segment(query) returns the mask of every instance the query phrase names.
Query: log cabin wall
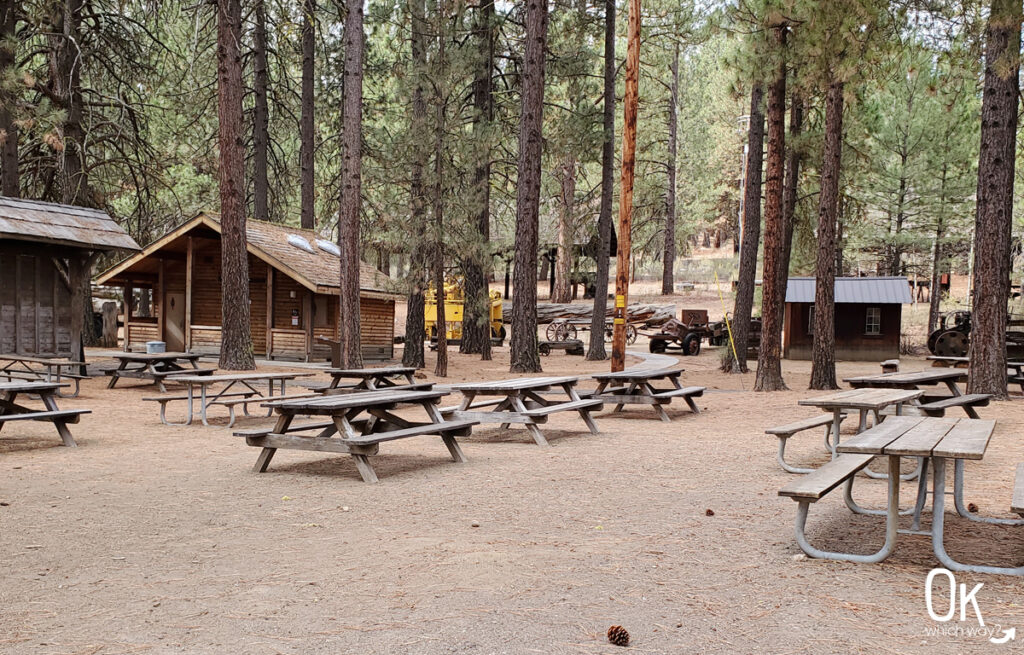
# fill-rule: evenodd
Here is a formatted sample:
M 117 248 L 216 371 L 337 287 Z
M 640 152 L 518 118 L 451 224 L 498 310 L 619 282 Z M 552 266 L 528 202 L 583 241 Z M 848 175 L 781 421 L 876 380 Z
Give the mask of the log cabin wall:
M 54 263 L 54 248 L 22 242 L 16 244 L 0 242 L 0 352 L 52 356 L 69 356 L 71 352 L 70 292 L 63 276 Z

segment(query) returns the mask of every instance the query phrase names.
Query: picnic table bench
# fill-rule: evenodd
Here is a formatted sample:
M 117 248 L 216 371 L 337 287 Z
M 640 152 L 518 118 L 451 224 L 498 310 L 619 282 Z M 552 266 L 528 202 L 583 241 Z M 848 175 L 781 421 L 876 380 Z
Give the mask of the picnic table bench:
M 407 390 L 417 390 L 412 385 L 416 385 L 413 375 L 417 369 L 413 367 L 392 366 L 388 367 L 353 369 L 327 368 L 327 373 L 331 375 L 332 379 L 327 389 L 371 390 L 384 389 L 399 389 L 403 387 Z M 355 384 L 345 385 L 341 384 L 343 380 L 356 380 Z M 425 385 L 430 383 L 419 383 Z
M 72 380 L 74 384 L 74 391 L 66 395 L 58 389 L 57 395 L 64 397 L 78 397 L 80 390 L 80 380 L 89 379 L 89 376 L 64 371 L 63 369 L 73 369 L 85 366 L 85 362 L 77 362 L 62 358 L 51 358 L 17 354 L 0 354 L 0 378 L 5 378 L 9 381 L 15 380 L 32 381 L 60 382 L 64 379 Z
M 949 390 L 949 395 L 940 395 L 925 393 L 917 404 L 918 409 L 926 415 L 939 417 L 944 416 L 946 410 L 955 407 L 961 407 L 969 418 L 979 418 L 975 408 L 988 405 L 991 398 L 990 394 L 964 394 L 957 383 L 966 380 L 967 374 L 961 369 L 941 369 L 933 368 L 920 371 L 888 373 L 879 375 L 858 376 L 843 379 L 855 388 L 921 389 L 943 383 Z
M 820 415 L 803 419 L 780 426 L 765 429 L 766 434 L 775 435 L 779 440 L 779 447 L 777 455 L 777 460 L 783 470 L 791 473 L 800 474 L 812 473 L 815 469 L 792 466 L 785 461 L 785 449 L 787 440 L 798 433 L 818 427 L 825 426 L 824 439 L 826 449 L 832 453 L 834 448 L 833 443 L 838 441 L 838 436 L 833 437 L 833 430 L 836 429 L 833 416 L 829 414 L 820 414 Z M 845 414 L 840 416 L 840 421 L 845 418 Z
M 950 570 L 1024 575 L 1024 567 L 998 567 L 960 563 L 947 554 L 944 543 L 945 469 L 948 459 L 955 462 L 953 499 L 957 513 L 970 521 L 1008 525 L 1024 525 L 1024 520 L 983 517 L 969 511 L 963 501 L 964 461 L 983 459 L 995 427 L 995 421 L 902 416 L 890 418 L 882 424 L 859 434 L 838 446 L 839 456 L 826 466 L 780 490 L 779 495 L 793 498 L 799 505 L 795 529 L 798 544 L 810 557 L 861 562 L 876 562 L 885 559 L 894 550 L 898 534 L 930 535 L 934 552 L 941 565 Z M 886 518 L 886 538 L 881 550 L 869 555 L 819 550 L 808 543 L 804 533 L 808 506 L 845 482 L 844 500 L 851 511 L 863 514 L 884 514 Z M 852 496 L 854 476 L 876 456 L 887 456 L 889 472 L 886 510 L 867 510 L 857 505 Z M 916 501 L 912 510 L 912 523 L 909 530 L 898 530 L 899 506 L 899 486 L 897 479 L 901 457 L 916 457 L 922 462 Z M 933 469 L 932 518 L 930 530 L 920 530 L 920 520 L 928 495 L 927 483 L 929 463 Z M 1024 495 L 1024 478 L 1019 465 L 1011 510 L 1019 513 Z
M 462 383 L 448 386 L 449 390 L 461 392 L 463 397 L 459 405 L 442 409 L 441 413 L 447 418 L 472 420 L 481 423 L 499 423 L 505 430 L 511 423 L 523 424 L 538 445 L 547 446 L 548 442 L 538 425 L 546 423 L 551 414 L 566 411 L 577 411 L 593 435 L 600 432 L 589 413 L 603 409 L 603 401 L 596 399 L 583 399 L 575 389 L 580 378 L 573 376 L 523 378 L 486 382 Z M 491 397 L 494 399 L 474 402 L 477 396 Z M 544 393 L 560 388 L 563 393 Z M 485 407 L 492 408 L 485 411 L 475 411 Z
M 649 370 L 644 369 L 595 374 L 590 376 L 598 382 L 597 388 L 589 397 L 615 404 L 614 412 L 619 412 L 628 404 L 651 405 L 663 422 L 671 422 L 670 418 L 663 407 L 676 398 L 683 398 L 693 413 L 700 414 L 699 410 L 693 399 L 702 396 L 706 388 L 697 386 L 683 387 L 678 380 L 684 371 L 681 367 Z M 656 388 L 653 383 L 666 380 L 671 384 L 670 388 Z
M 445 420 L 436 406 L 445 391 L 410 391 L 376 390 L 358 394 L 329 395 L 312 398 L 281 400 L 262 404 L 280 414 L 273 428 L 235 432 L 236 436 L 244 437 L 248 445 L 262 448 L 253 471 L 265 472 L 278 448 L 350 454 L 363 480 L 369 483 L 377 482 L 378 478 L 368 458 L 378 454 L 380 443 L 422 435 L 439 435 L 455 462 L 468 461 L 454 437 L 469 435 L 476 420 Z M 404 406 L 420 407 L 426 414 L 427 422 L 414 422 L 395 414 L 394 410 Z M 329 420 L 296 425 L 293 421 L 297 415 L 322 416 Z
M 184 374 L 193 375 L 212 375 L 217 369 L 201 369 L 197 364 L 200 354 L 180 352 L 150 353 L 141 353 L 125 352 L 112 355 L 119 362 L 116 367 L 105 370 L 104 374 L 112 376 L 107 388 L 113 388 L 121 378 L 145 379 L 158 386 L 161 393 L 166 393 L 165 378 Z
M 42 421 L 53 423 L 65 446 L 72 447 L 77 445 L 66 425 L 70 423 L 78 423 L 81 415 L 91 413 L 86 409 L 60 410 L 56 402 L 57 392 L 68 384 L 53 382 L 23 381 L 11 382 L 0 383 L 0 431 L 7 422 L 27 420 Z M 30 408 L 16 402 L 19 394 L 33 394 L 39 397 L 45 409 L 41 410 Z
M 199 400 L 199 412 L 203 426 L 209 426 L 207 414 L 209 407 L 216 405 L 226 407 L 229 412 L 229 428 L 234 425 L 236 418 L 235 407 L 241 404 L 244 415 L 249 416 L 248 404 L 286 397 L 286 384 L 294 378 L 312 376 L 312 372 L 287 372 L 263 373 L 252 372 L 245 373 L 210 375 L 192 375 L 184 374 L 175 376 L 174 381 L 186 385 L 186 393 L 178 395 L 163 395 L 142 400 L 160 403 L 160 419 L 163 424 L 180 426 L 189 425 L 193 422 L 195 411 L 195 401 Z M 183 422 L 176 423 L 166 420 L 166 408 L 168 403 L 182 400 L 187 402 L 186 417 Z M 294 398 L 321 397 L 319 393 L 300 393 L 287 397 Z M 266 383 L 266 393 L 257 387 L 258 383 Z M 275 381 L 279 387 L 278 396 L 274 396 Z M 218 384 L 224 384 L 224 387 L 217 390 L 211 388 Z M 198 398 L 195 393 L 197 386 L 199 390 Z M 268 410 L 267 416 L 272 415 L 272 410 Z

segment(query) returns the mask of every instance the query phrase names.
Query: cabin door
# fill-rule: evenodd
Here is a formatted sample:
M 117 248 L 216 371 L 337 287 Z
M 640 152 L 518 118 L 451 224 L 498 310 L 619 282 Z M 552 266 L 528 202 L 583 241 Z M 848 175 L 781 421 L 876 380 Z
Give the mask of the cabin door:
M 183 293 L 167 293 L 166 298 L 167 314 L 166 314 L 164 339 L 166 343 L 166 347 L 169 352 L 181 352 L 185 350 L 185 298 Z

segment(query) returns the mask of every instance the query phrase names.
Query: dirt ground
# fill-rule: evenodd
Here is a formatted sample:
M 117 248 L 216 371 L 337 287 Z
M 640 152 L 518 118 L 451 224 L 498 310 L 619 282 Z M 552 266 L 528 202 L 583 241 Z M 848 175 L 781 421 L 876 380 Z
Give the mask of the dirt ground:
M 223 653 L 460 653 L 616 653 L 603 634 L 614 623 L 627 627 L 637 653 L 947 653 L 999 651 L 982 636 L 934 636 L 936 624 L 924 604 L 925 575 L 936 565 L 927 537 L 903 536 L 893 557 L 874 565 L 826 562 L 803 558 L 792 535 L 796 504 L 775 492 L 793 478 L 775 464 L 776 441 L 762 430 L 815 412 L 795 405 L 807 392 L 808 362 L 783 362 L 789 392 L 754 394 L 753 375 L 729 376 L 717 372 L 718 349 L 707 349 L 697 358 L 681 358 L 686 385 L 707 385 L 699 416 L 673 404 L 673 423 L 661 423 L 643 408 L 597 418 L 603 434 L 591 436 L 577 418 L 557 414 L 545 429 L 552 446 L 536 446 L 522 429 L 480 428 L 462 442 L 470 463 L 454 464 L 435 436 L 384 444 L 375 464 L 381 483 L 365 485 L 348 456 L 281 450 L 264 475 L 249 471 L 258 453 L 224 427 L 168 427 L 160 424 L 151 386 L 105 389 L 102 378 L 86 383 L 80 398 L 61 403 L 94 411 L 72 429 L 80 447 L 64 448 L 49 424 L 10 424 L 0 434 L 0 653 Z M 1024 459 L 1020 430 L 1024 408 L 1019 398 L 983 409 L 982 416 L 1000 421 L 986 460 L 968 463 L 968 499 L 989 514 L 1008 516 L 1014 465 Z M 851 516 L 836 493 L 811 508 L 810 537 L 820 546 L 873 550 L 880 544 L 882 518 Z M 1024 560 L 1020 528 L 980 526 L 949 517 L 950 552 L 1008 564 Z M 957 582 L 985 585 L 977 596 L 987 626 L 1024 627 L 1021 581 L 1004 576 L 960 575 Z M 503 348 L 491 364 L 452 353 L 452 380 L 507 377 L 507 352 Z M 819 464 L 827 460 L 818 431 L 791 440 L 793 462 Z M 557 353 L 542 360 L 546 372 L 582 374 L 607 367 Z M 877 505 L 884 497 L 884 484 L 867 480 L 858 486 L 859 501 Z M 877 363 L 841 363 L 839 376 L 877 371 Z M 241 426 L 263 425 L 265 419 L 245 419 Z M 905 361 L 904 368 L 924 367 L 922 361 Z

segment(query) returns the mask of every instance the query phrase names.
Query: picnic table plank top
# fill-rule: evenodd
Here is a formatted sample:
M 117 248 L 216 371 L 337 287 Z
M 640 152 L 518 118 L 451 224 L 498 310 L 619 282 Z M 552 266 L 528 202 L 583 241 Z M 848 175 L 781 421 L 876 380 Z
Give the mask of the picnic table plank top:
M 982 459 L 995 428 L 996 421 L 992 420 L 970 419 L 960 419 L 956 426 L 948 432 L 932 452 L 933 456 L 965 459 Z
M 951 418 L 937 418 L 932 420 L 920 422 L 883 448 L 884 453 L 890 455 L 921 456 L 929 456 L 933 450 L 952 428 L 957 425 L 959 419 Z
M 925 359 L 933 361 L 953 363 L 961 363 L 965 364 L 970 362 L 969 357 L 965 356 L 948 356 L 930 355 Z M 1008 366 L 1017 367 L 1024 366 L 1024 360 L 1008 360 L 1007 362 Z
M 932 384 L 949 380 L 956 380 L 966 378 L 968 373 L 963 369 L 937 368 L 924 369 L 926 370 L 877 374 L 844 378 L 844 382 L 850 383 L 869 384 L 875 386 L 893 386 L 913 384 Z
M 892 404 L 907 402 L 919 398 L 924 392 L 920 390 L 911 390 L 876 388 L 868 388 L 843 391 L 823 396 L 805 399 L 798 401 L 798 405 L 813 406 L 828 408 L 843 408 L 873 410 L 880 410 Z
M 180 352 L 146 353 L 122 352 L 112 355 L 113 358 L 125 361 L 142 362 L 148 362 L 172 360 L 180 359 L 195 360 L 202 356 L 196 353 Z
M 404 367 L 396 366 L 394 367 L 364 368 L 360 369 L 351 369 L 329 368 L 325 370 L 334 377 L 369 378 L 382 376 L 386 377 L 410 374 L 418 370 L 414 367 Z
M 266 380 L 290 380 L 299 377 L 314 376 L 314 372 L 264 372 L 262 373 L 242 373 L 209 375 L 205 376 L 198 375 L 182 374 L 173 376 L 174 382 L 182 382 L 190 384 L 197 384 L 208 385 L 220 382 L 253 381 Z
M 560 377 L 543 377 L 517 378 L 505 380 L 474 382 L 461 383 L 450 385 L 446 388 L 456 391 L 468 391 L 472 392 L 491 391 L 517 391 L 547 388 L 553 386 L 564 384 L 576 384 L 579 380 L 579 376 L 562 376 Z
M 929 456 L 965 459 L 982 459 L 995 427 L 995 421 L 963 418 L 959 419 L 901 416 L 891 416 L 882 423 L 839 444 L 838 453 L 850 453 L 884 455 Z
M 916 416 L 889 416 L 884 422 L 841 442 L 837 450 L 841 453 L 874 454 L 881 453 L 883 448 L 924 421 L 926 417 Z
M 40 381 L 34 381 L 12 382 L 0 382 L 0 392 L 25 392 L 34 393 L 50 391 L 55 391 L 60 388 L 71 386 L 67 383 L 50 382 Z
M 66 358 L 50 358 L 12 354 L 0 354 L 0 361 L 35 363 L 50 366 L 64 367 L 65 366 L 82 366 L 87 364 L 84 362 L 79 362 L 71 361 Z
M 596 380 L 644 380 L 661 379 L 680 376 L 686 370 L 681 368 L 664 368 L 660 369 L 645 369 L 593 374 L 591 377 Z
M 261 406 L 276 408 L 281 412 L 294 411 L 324 414 L 332 414 L 356 408 L 366 408 L 376 406 L 388 406 L 401 403 L 416 403 L 433 402 L 447 394 L 443 391 L 408 391 L 377 390 L 358 393 L 344 394 L 280 400 L 261 403 Z

